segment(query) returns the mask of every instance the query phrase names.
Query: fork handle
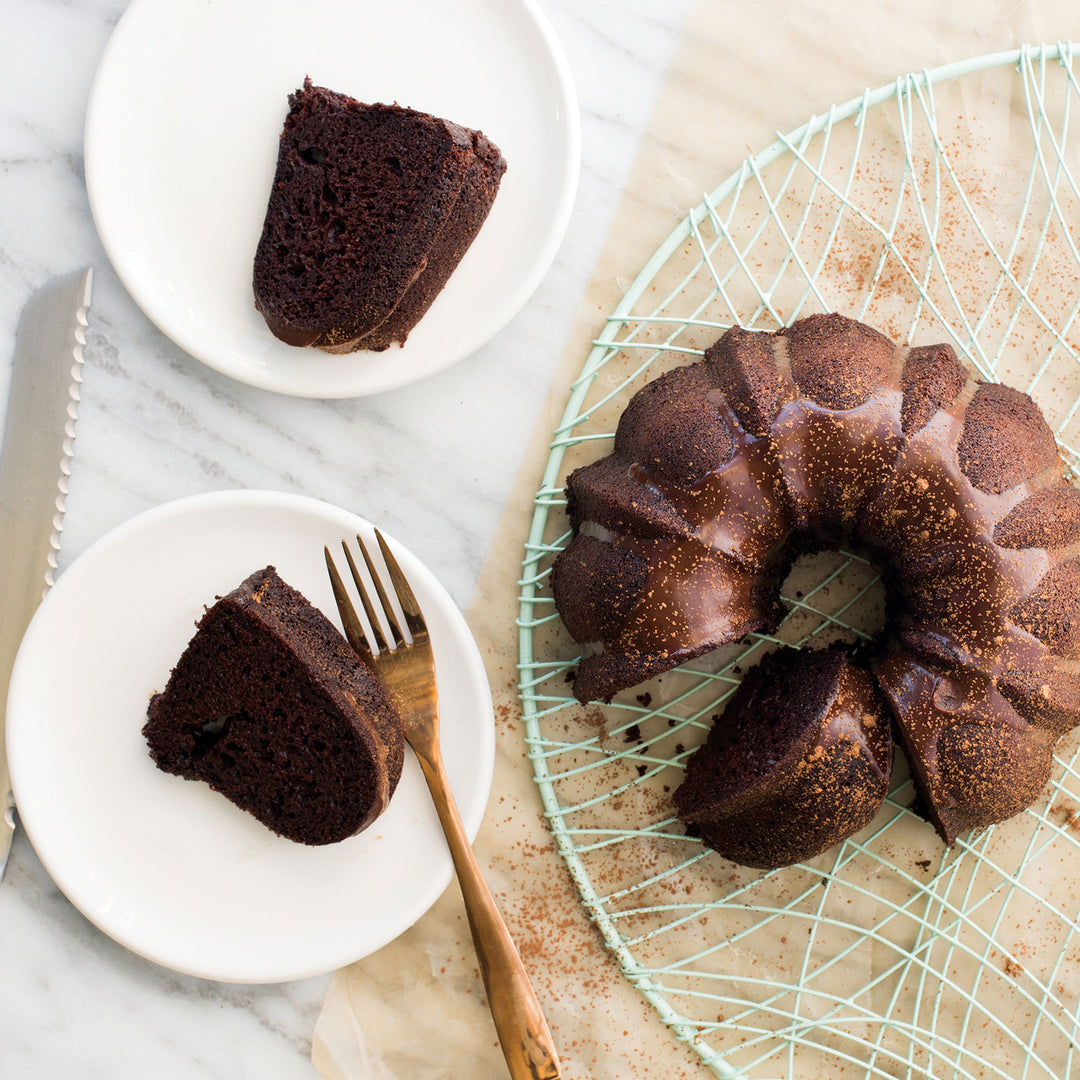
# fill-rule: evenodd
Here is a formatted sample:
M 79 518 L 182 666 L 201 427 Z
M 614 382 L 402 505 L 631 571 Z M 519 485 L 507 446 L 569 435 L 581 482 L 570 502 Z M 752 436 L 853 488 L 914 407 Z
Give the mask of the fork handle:
M 548 1026 L 525 968 L 483 876 L 467 836 L 449 786 L 436 738 L 431 746 L 419 747 L 414 745 L 448 842 L 464 901 L 473 940 L 497 1033 L 512 1080 L 559 1080 L 561 1069 Z

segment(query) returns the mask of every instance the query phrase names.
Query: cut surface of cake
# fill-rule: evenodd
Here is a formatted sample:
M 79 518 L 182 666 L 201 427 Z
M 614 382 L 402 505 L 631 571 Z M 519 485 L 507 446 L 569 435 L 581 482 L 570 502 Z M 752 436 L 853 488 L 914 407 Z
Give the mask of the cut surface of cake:
M 368 827 L 385 809 L 400 777 L 404 758 L 404 741 L 398 712 L 385 689 L 324 615 L 268 565 L 207 609 L 162 692 L 152 695 L 143 732 L 155 763 L 162 771 L 205 782 L 281 836 L 300 843 L 318 845 L 338 842 Z
M 471 133 L 474 155 L 449 218 L 429 252 L 425 267 L 384 322 L 359 340 L 357 348 L 380 352 L 395 343 L 404 344 L 409 333 L 420 320 L 443 289 L 478 234 L 493 205 L 506 164 L 498 148 L 480 132 Z
M 685 780 L 672 796 L 681 818 L 711 847 L 734 862 L 765 870 L 808 860 L 871 824 L 888 793 L 893 753 L 887 713 L 868 672 L 850 662 L 843 651 L 833 648 L 820 650 L 781 649 L 769 654 L 747 673 L 721 715 L 715 718 L 706 741 L 688 760 Z
M 440 118 L 394 104 L 366 104 L 306 80 L 303 86 L 291 95 L 265 218 L 254 261 L 253 286 L 256 306 L 275 335 L 290 345 L 316 347 L 332 352 L 385 348 L 394 342 L 402 343 L 449 279 L 489 213 L 507 164 L 493 143 L 481 133 Z
M 551 590 L 565 624 L 583 649 L 573 690 L 580 701 L 603 699 L 752 632 L 773 633 L 784 618 L 779 589 L 796 556 L 848 544 L 865 553 L 883 573 L 891 615 L 888 625 L 865 656 L 895 719 L 928 815 L 944 840 L 1004 819 L 1034 801 L 1048 778 L 1054 742 L 1080 718 L 1080 498 L 1064 476 L 1053 433 L 1029 395 L 973 377 L 949 345 L 899 346 L 871 327 L 836 314 L 821 313 L 773 333 L 731 328 L 706 350 L 703 361 L 664 373 L 638 390 L 621 416 L 610 456 L 572 472 L 566 486 L 573 537 L 552 568 Z

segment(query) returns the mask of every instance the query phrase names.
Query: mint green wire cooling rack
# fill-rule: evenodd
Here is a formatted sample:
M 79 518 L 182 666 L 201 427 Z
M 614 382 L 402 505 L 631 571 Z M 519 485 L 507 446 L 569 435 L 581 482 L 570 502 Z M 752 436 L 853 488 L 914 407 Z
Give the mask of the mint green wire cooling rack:
M 594 343 L 555 432 L 526 547 L 520 609 L 520 687 L 528 748 L 553 834 L 589 913 L 626 974 L 672 1030 L 720 1077 L 952 1077 L 1021 1080 L 1079 1075 L 1080 999 L 1080 773 L 1073 736 L 1059 744 L 1054 781 L 1026 814 L 945 848 L 910 808 L 914 793 L 901 759 L 887 804 L 870 828 L 809 864 L 766 874 L 735 867 L 682 833 L 669 800 L 686 760 L 748 666 L 779 641 L 802 645 L 867 636 L 881 626 L 883 593 L 873 568 L 849 552 L 828 553 L 800 562 L 784 587 L 790 614 L 775 637 L 753 636 L 618 696 L 612 705 L 580 706 L 568 695 L 577 652 L 555 613 L 547 584 L 552 559 L 569 539 L 562 492 L 568 470 L 607 453 L 618 414 L 645 379 L 695 358 L 730 324 L 772 329 L 815 310 L 840 310 L 912 343 L 950 342 L 985 377 L 1030 391 L 1043 408 L 1073 475 L 1079 446 L 1080 196 L 1073 117 L 1080 106 L 1071 45 L 1031 47 L 908 76 L 827 112 L 748 160 L 683 220 L 629 288 Z

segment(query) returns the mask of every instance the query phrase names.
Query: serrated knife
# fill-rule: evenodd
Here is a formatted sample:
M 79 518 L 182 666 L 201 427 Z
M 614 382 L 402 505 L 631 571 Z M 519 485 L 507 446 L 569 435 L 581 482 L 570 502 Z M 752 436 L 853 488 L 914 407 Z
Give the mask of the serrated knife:
M 14 358 L 0 460 L 0 714 L 0 797 L 3 801 L 0 829 L 0 881 L 5 873 L 15 827 L 15 813 L 3 734 L 8 689 L 16 652 L 32 616 L 52 582 L 65 503 L 79 397 L 87 312 L 90 304 L 92 271 L 88 268 L 53 281 L 33 295 L 24 310 L 17 329 Z

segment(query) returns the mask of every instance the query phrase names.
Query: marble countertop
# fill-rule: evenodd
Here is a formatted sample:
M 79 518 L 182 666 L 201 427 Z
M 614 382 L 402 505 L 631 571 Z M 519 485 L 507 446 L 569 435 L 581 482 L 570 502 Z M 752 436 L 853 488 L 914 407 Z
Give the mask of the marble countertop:
M 59 562 L 60 573 L 95 540 L 138 513 L 177 497 L 223 489 L 257 488 L 304 494 L 344 507 L 382 526 L 431 568 L 463 610 L 476 600 L 477 580 L 601 251 L 694 0 L 539 0 L 565 49 L 580 101 L 583 140 L 580 185 L 568 233 L 539 289 L 511 323 L 475 355 L 420 383 L 374 397 L 329 401 L 280 396 L 229 380 L 187 355 L 159 332 L 132 301 L 110 267 L 92 223 L 83 177 L 82 138 L 87 96 L 97 64 L 126 0 L 5 0 L 4 25 L 10 43 L 0 95 L 0 417 L 4 416 L 15 327 L 31 292 L 53 277 L 90 264 L 96 271 L 76 447 Z M 66 901 L 20 833 L 0 893 L 0 1077 L 20 1080 L 161 1078 L 315 1080 L 311 1042 L 330 976 L 268 986 L 217 984 L 169 972 L 128 952 L 93 927 Z M 731 166 L 818 111 L 909 70 L 1017 45 L 1079 37 L 1074 0 L 955 0 L 886 0 L 871 6 L 851 0 L 769 0 L 756 6 L 723 0 L 724 38 L 709 51 L 688 33 L 686 43 L 725 83 L 706 103 L 707 127 Z M 685 153 L 659 178 L 650 226 L 668 228 L 701 199 L 704 163 Z M 686 139 L 695 153 L 703 121 L 695 107 L 680 130 L 660 133 L 664 152 Z
M 462 608 L 468 604 L 494 529 L 678 38 L 689 0 L 541 0 L 568 56 L 581 106 L 583 150 L 580 186 L 570 227 L 554 263 L 530 302 L 498 336 L 470 358 L 420 384 L 362 400 L 323 401 L 278 396 L 234 382 L 192 359 L 156 330 L 127 294 L 109 265 L 93 225 L 83 180 L 82 135 L 88 91 L 102 50 L 125 5 L 121 0 L 9 0 L 4 9 L 10 51 L 0 107 L 0 337 L 6 358 L 0 365 L 0 406 L 6 406 L 12 345 L 20 311 L 33 290 L 53 277 L 89 264 L 96 270 L 77 441 L 60 556 L 60 572 L 98 537 L 143 510 L 180 496 L 228 488 L 264 488 L 312 495 L 354 511 L 386 528 L 430 567 Z M 58 1077 L 110 1080 L 148 1076 L 280 1080 L 316 1077 L 309 1058 L 312 1034 L 329 976 L 272 986 L 223 985 L 174 974 L 128 952 L 95 929 L 64 899 L 20 833 L 0 893 L 0 1076 L 30 1080 Z

